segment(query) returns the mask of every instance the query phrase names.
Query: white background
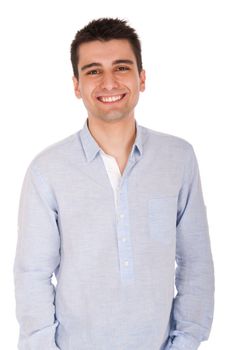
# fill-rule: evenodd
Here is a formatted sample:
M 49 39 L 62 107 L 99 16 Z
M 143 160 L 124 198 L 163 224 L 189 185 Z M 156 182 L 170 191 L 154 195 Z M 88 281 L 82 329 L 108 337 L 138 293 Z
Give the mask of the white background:
M 147 76 L 146 90 L 141 96 L 135 115 L 140 125 L 179 136 L 189 141 L 194 147 L 199 162 L 204 196 L 207 207 L 212 249 L 215 262 L 216 292 L 215 316 L 209 341 L 202 344 L 200 349 L 231 349 L 232 272 L 231 223 L 232 216 L 231 209 L 232 194 L 231 187 L 231 156 L 232 142 L 230 121 L 232 114 L 231 98 L 232 94 L 232 18 L 231 1 L 183 0 L 144 1 L 137 3 L 123 0 L 111 1 L 35 1 L 31 0 L 11 1 L 1 1 L 0 10 L 0 110 L 1 125 L 0 129 L 1 171 L 0 191 L 1 195 L 0 274 L 1 278 L 0 299 L 0 309 L 1 349 L 17 349 L 18 326 L 15 316 L 14 290 L 12 269 L 17 235 L 17 215 L 18 203 L 23 177 L 29 163 L 36 154 L 47 146 L 79 130 L 84 124 L 86 113 L 81 101 L 76 99 L 73 92 L 71 63 L 69 56 L 70 44 L 77 30 L 84 26 L 90 20 L 100 17 L 119 17 L 127 20 L 137 31 L 142 41 L 143 61 Z

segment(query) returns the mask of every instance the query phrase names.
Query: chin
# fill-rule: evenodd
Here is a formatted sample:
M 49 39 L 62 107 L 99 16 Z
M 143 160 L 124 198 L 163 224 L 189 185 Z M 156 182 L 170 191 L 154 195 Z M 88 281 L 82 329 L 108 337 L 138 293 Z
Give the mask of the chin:
M 106 120 L 119 120 L 127 118 L 130 114 L 129 112 L 115 111 L 113 111 L 111 112 L 99 115 L 100 118 Z
M 101 120 L 102 119 L 106 121 L 113 121 L 125 119 L 127 117 L 124 115 L 115 114 L 113 115 L 109 115 L 101 116 Z

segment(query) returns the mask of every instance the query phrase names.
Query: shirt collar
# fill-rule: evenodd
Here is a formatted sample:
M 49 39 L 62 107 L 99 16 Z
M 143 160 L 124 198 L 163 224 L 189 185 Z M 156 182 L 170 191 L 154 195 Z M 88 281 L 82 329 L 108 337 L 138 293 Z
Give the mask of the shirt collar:
M 89 162 L 93 160 L 98 152 L 103 149 L 101 149 L 101 148 L 93 137 L 88 127 L 88 118 L 86 118 L 85 122 L 82 129 L 80 131 L 80 137 L 82 145 L 87 161 Z M 136 138 L 132 147 L 132 151 L 134 154 L 135 150 L 137 150 L 141 156 L 143 151 L 142 142 L 142 128 L 138 123 L 136 119 L 135 118 L 136 132 Z

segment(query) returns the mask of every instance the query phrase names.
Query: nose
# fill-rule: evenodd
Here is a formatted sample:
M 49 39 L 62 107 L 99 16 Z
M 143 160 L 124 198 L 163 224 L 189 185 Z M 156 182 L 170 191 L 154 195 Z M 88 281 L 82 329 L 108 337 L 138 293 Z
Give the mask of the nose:
M 111 90 L 119 87 L 119 83 L 118 83 L 116 78 L 112 72 L 104 72 L 100 85 L 102 89 Z

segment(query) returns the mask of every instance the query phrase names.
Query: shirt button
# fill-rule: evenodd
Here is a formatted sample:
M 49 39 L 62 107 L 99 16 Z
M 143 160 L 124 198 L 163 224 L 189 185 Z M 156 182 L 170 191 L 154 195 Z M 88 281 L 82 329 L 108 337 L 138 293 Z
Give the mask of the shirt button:
M 120 218 L 124 218 L 124 214 L 120 214 Z
M 127 240 L 126 237 L 123 237 L 122 240 L 124 242 Z
M 128 266 L 129 262 L 128 261 L 124 261 L 124 265 L 127 266 Z

